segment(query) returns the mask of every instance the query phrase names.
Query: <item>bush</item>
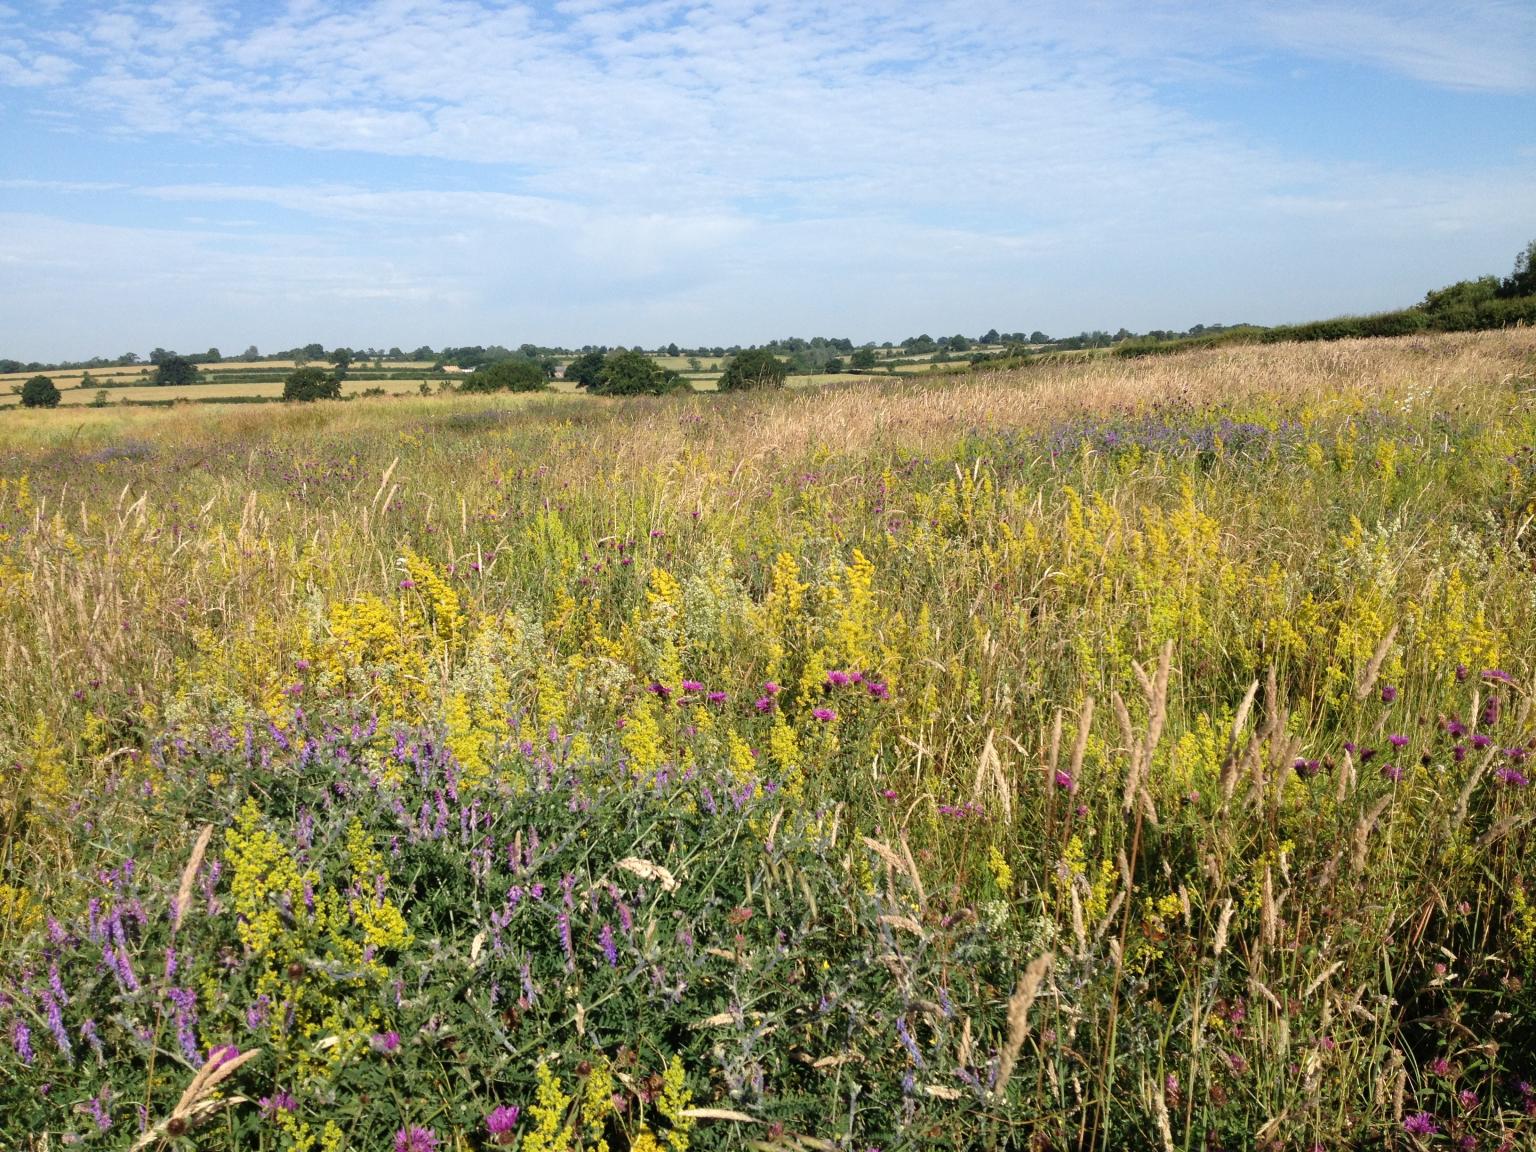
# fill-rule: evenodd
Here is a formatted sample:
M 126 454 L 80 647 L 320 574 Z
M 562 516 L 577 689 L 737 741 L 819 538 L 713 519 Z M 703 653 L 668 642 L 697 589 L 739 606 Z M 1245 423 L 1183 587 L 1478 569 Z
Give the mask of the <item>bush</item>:
M 161 361 L 157 367 L 154 378 L 154 384 L 162 386 L 180 386 L 196 384 L 199 379 L 198 368 L 189 358 L 173 355 Z
M 296 370 L 285 379 L 282 399 L 307 402 L 325 399 L 340 399 L 341 383 L 336 377 L 322 369 L 314 367 L 303 367 Z
M 578 356 L 567 365 L 565 379 L 574 383 L 577 387 L 595 389 L 600 386 L 605 359 L 604 353 L 593 351 Z
M 765 388 L 783 388 L 788 369 L 777 357 L 763 349 L 752 349 L 741 353 L 731 360 L 719 380 L 718 390 L 723 392 Z
M 547 390 L 549 386 L 548 378 L 542 368 L 535 362 L 518 357 L 511 357 L 480 368 L 465 378 L 460 387 L 460 391 L 482 393 L 498 391 L 531 392 Z
M 21 390 L 21 405 L 28 407 L 39 407 L 50 408 L 57 407 L 60 402 L 60 393 L 53 381 L 45 375 L 37 375 L 26 381 Z
M 663 368 L 652 359 L 638 351 L 619 350 L 608 355 L 604 360 L 598 384 L 590 389 L 596 394 L 617 396 L 636 395 L 661 395 L 680 390 L 692 390 L 678 373 Z

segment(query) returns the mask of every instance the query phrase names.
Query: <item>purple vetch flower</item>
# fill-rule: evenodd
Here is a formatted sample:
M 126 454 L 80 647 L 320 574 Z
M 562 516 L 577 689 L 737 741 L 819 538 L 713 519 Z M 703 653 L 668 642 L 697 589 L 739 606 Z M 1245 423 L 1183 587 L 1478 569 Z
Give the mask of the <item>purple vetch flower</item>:
M 611 925 L 605 921 L 599 935 L 599 944 L 603 953 L 605 960 L 609 967 L 617 967 L 617 950 L 613 932 Z
M 61 1053 L 69 1063 L 73 1063 L 73 1049 L 63 1018 L 60 1004 L 50 991 L 42 995 L 48 1026 Z
M 394 1147 L 395 1152 L 435 1152 L 439 1145 L 438 1137 L 432 1130 L 418 1126 L 409 1126 L 396 1132 Z
M 1419 1112 L 1406 1117 L 1402 1123 L 1404 1131 L 1411 1135 L 1420 1136 L 1431 1136 L 1439 1132 L 1439 1127 L 1432 1115 L 1424 1112 Z
M 25 1064 L 30 1065 L 35 1058 L 31 1043 L 31 1035 L 30 1030 L 25 1021 L 18 1017 L 13 1022 L 11 1033 L 11 1041 L 19 1059 Z
M 100 1132 L 108 1132 L 112 1127 L 113 1123 L 110 1111 L 111 1085 L 103 1085 L 99 1094 L 90 1100 L 86 1109 Z
M 900 1042 L 914 1065 L 920 1069 L 925 1065 L 922 1055 L 909 1029 L 905 1016 L 898 1016 L 896 1023 L 897 1035 Z
M 573 970 L 574 966 L 572 931 L 569 912 L 562 909 L 557 916 L 560 942 L 565 959 L 567 972 Z
M 104 1060 L 104 1051 L 94 1019 L 88 1019 L 80 1026 L 80 1036 L 88 1044 L 99 1061 Z
M 199 1067 L 203 1062 L 201 1052 L 196 1037 L 196 993 L 190 989 L 179 987 L 173 987 L 168 989 L 166 994 L 175 1007 L 178 1042 L 189 1063 Z

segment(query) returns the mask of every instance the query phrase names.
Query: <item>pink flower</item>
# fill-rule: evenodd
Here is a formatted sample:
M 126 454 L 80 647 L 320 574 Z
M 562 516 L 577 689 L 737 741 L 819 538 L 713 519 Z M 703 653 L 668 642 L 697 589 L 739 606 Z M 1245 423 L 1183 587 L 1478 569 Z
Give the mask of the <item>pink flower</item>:
M 703 684 L 697 681 L 691 680 L 684 680 L 681 687 L 684 692 L 693 693 L 702 692 L 704 688 Z
M 438 1138 L 432 1130 L 417 1126 L 399 1129 L 396 1134 L 394 1147 L 396 1152 L 435 1152 L 439 1145 Z
M 520 1109 L 516 1106 L 499 1106 L 487 1115 L 485 1121 L 487 1129 L 492 1136 L 501 1137 L 509 1136 L 517 1124 L 520 1117 Z
M 845 687 L 849 685 L 850 681 L 850 677 L 846 672 L 838 671 L 828 671 L 826 678 L 826 684 L 830 687 Z
M 769 696 L 776 696 L 781 690 L 781 686 L 775 682 L 771 681 L 766 681 L 762 686 L 762 691 Z
M 772 710 L 774 706 L 773 698 L 769 696 L 762 696 L 754 702 L 754 706 L 757 711 L 761 713 L 766 713 Z
M 1419 1112 L 1405 1118 L 1402 1123 L 1404 1131 L 1411 1135 L 1422 1136 L 1431 1136 L 1439 1131 L 1438 1125 L 1429 1113 Z
M 819 721 L 824 722 L 829 722 L 837 719 L 837 714 L 834 710 L 827 708 L 817 708 L 812 710 L 812 716 Z
M 884 700 L 889 698 L 889 689 L 887 684 L 883 682 L 869 681 L 866 686 L 869 695 L 875 699 L 880 700 Z

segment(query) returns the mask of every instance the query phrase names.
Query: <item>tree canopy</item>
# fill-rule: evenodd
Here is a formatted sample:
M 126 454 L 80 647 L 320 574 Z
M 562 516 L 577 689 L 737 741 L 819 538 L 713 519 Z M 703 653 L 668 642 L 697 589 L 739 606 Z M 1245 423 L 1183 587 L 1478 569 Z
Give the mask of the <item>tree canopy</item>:
M 282 399 L 308 402 L 325 399 L 340 399 L 341 382 L 333 375 L 318 367 L 301 367 L 292 372 L 285 380 Z
M 548 377 L 539 363 L 520 357 L 512 357 L 483 366 L 463 379 L 459 390 L 467 392 L 491 392 L 504 390 L 514 392 L 532 392 L 546 390 L 548 386 Z
M 642 352 L 630 350 L 616 350 L 604 358 L 599 380 L 590 390 L 595 394 L 615 396 L 642 395 L 660 395 L 690 387 L 678 373 L 665 369 Z
M 157 385 L 178 386 L 194 384 L 198 382 L 198 371 L 196 365 L 186 357 L 174 354 L 170 354 L 158 361 L 153 383 Z
M 53 408 L 59 405 L 61 397 L 58 389 L 52 380 L 44 375 L 36 375 L 27 380 L 21 390 L 20 401 L 23 406 Z
M 717 386 L 720 392 L 766 388 L 782 388 L 788 369 L 776 356 L 764 349 L 752 349 L 741 353 L 732 359 L 721 376 Z

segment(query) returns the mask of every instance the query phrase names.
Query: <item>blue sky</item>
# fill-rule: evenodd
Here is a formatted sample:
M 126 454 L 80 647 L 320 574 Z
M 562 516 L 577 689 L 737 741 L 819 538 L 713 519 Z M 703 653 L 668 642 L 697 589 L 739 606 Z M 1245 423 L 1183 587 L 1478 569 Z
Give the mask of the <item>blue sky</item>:
M 1281 322 L 1409 304 L 1439 284 L 1508 268 L 1536 231 L 1536 4 L 1528 0 L 1311 0 L 847 1 L 609 0 L 289 0 L 285 2 L 0 0 L 0 356 L 47 360 L 168 349 L 500 343 L 750 343 L 798 333 L 893 341 L 914 333 L 1184 327 L 1199 322 Z

